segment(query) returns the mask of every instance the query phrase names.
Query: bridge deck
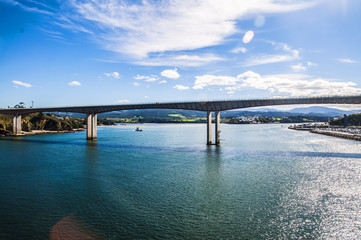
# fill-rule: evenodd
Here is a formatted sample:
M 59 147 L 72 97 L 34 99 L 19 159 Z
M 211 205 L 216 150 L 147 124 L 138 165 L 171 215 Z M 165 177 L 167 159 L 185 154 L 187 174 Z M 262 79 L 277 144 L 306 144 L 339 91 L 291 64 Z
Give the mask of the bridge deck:
M 354 96 L 334 96 L 316 97 L 294 98 L 281 98 L 277 99 L 273 98 L 267 99 L 242 100 L 208 101 L 182 102 L 157 103 L 141 104 L 104 105 L 94 106 L 84 106 L 62 107 L 34 108 L 22 108 L 0 109 L 1 114 L 17 115 L 28 114 L 38 112 L 70 112 L 88 114 L 95 114 L 114 111 L 140 109 L 178 109 L 202 111 L 220 111 L 245 108 L 266 106 L 283 105 L 306 104 L 361 104 L 361 95 L 356 95 Z

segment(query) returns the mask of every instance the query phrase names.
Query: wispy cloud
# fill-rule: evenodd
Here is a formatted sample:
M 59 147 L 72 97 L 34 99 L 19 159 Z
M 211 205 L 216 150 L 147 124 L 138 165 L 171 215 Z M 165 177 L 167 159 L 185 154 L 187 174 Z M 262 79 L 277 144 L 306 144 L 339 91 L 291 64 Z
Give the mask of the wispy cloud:
M 186 90 L 190 88 L 188 86 L 180 85 L 176 85 L 172 88 L 174 88 L 178 90 Z
M 68 83 L 68 85 L 73 86 L 81 86 L 81 83 L 77 81 L 72 81 Z
M 42 31 L 47 34 L 48 37 L 51 38 L 59 40 L 63 40 L 65 39 L 62 32 L 58 31 L 53 31 L 48 29 L 42 28 L 38 28 Z
M 241 53 L 239 52 L 243 53 L 246 53 L 247 51 L 247 49 L 243 47 L 238 47 L 231 50 L 232 53 Z
M 122 100 L 118 100 L 117 103 L 129 103 L 130 101 L 131 100 L 123 99 Z
M 315 63 L 313 63 L 309 61 L 305 64 L 301 63 L 293 65 L 290 66 L 293 71 L 297 72 L 304 71 L 308 70 L 309 67 L 315 67 L 318 65 Z
M 318 64 L 308 61 L 307 64 L 308 67 L 314 67 L 318 66 Z
M 22 1 L 10 0 L 3 0 L 7 3 L 18 6 L 27 11 L 32 11 L 49 15 L 49 22 L 57 26 L 76 32 L 86 33 L 90 39 L 105 49 L 116 53 L 124 61 L 129 61 L 137 65 L 156 66 L 200 66 L 216 61 L 226 60 L 217 55 L 204 51 L 200 54 L 193 51 L 225 43 L 229 37 L 241 31 L 238 26 L 240 21 L 256 19 L 255 25 L 258 27 L 264 24 L 264 15 L 296 11 L 312 7 L 323 0 L 289 0 L 285 1 L 273 0 L 251 1 L 236 0 L 228 1 L 219 0 L 207 1 L 188 0 L 148 1 L 107 0 L 79 1 L 59 1 L 60 9 L 54 9 L 48 6 L 46 2 L 33 0 Z M 298 52 L 288 53 L 280 55 L 263 55 L 260 60 L 252 59 L 245 65 L 250 66 L 275 62 L 288 61 L 297 57 Z M 247 31 L 242 40 L 246 43 L 251 41 L 254 35 L 253 31 Z M 47 32 L 54 39 L 63 40 L 63 36 L 56 33 Z M 246 52 L 245 48 L 238 48 L 237 52 Z
M 48 15 L 54 15 L 54 13 L 49 10 L 53 9 L 47 5 L 43 3 L 39 3 L 36 1 L 31 1 L 33 0 L 22 2 L 24 3 L 20 3 L 20 1 L 12 0 L 4 0 L 5 2 L 14 6 L 17 6 L 24 10 L 24 11 L 38 13 Z
M 291 65 L 291 69 L 297 72 L 300 71 L 306 71 L 307 69 L 308 68 L 301 63 L 298 64 L 294 65 Z
M 291 12 L 311 7 L 321 1 L 290 0 L 283 2 L 276 0 L 250 1 L 225 1 L 221 0 L 207 1 L 185 0 L 157 1 L 95 0 L 91 1 L 71 1 L 63 3 L 70 10 L 60 14 L 55 21 L 57 25 L 76 31 L 91 33 L 91 38 L 104 48 L 131 58 L 135 64 L 158 66 L 162 65 L 173 66 L 198 66 L 209 61 L 217 61 L 222 59 L 216 56 L 212 58 L 194 59 L 188 64 L 183 55 L 176 54 L 180 51 L 195 50 L 224 43 L 227 38 L 240 31 L 237 26 L 238 22 L 245 19 L 252 19 L 258 15 L 274 13 Z M 170 53 L 174 53 L 163 58 L 161 53 Z M 252 39 L 251 34 L 246 34 L 248 41 Z
M 226 86 L 225 89 L 227 93 L 232 94 L 243 89 L 248 88 L 259 89 L 268 91 L 272 93 L 286 94 L 292 96 L 305 96 L 328 95 L 360 94 L 361 94 L 361 88 L 356 87 L 357 84 L 352 82 L 342 82 L 319 78 L 314 78 L 308 75 L 302 74 L 290 74 L 268 75 L 262 75 L 248 70 L 247 72 L 240 74 L 236 77 L 228 76 L 215 76 L 211 75 L 197 76 L 194 84 L 193 89 L 202 89 L 208 86 L 216 85 L 221 86 Z
M 284 53 L 272 55 L 266 54 L 256 56 L 249 59 L 243 64 L 246 66 L 251 66 L 267 64 L 274 63 L 282 62 L 291 61 L 299 59 L 299 51 L 291 48 L 291 47 L 284 43 L 270 42 L 272 45 L 276 47 L 276 49 L 279 49 Z
M 357 61 L 352 59 L 344 58 L 340 59 L 336 59 L 340 62 L 345 63 L 357 63 Z
M 65 16 L 66 13 L 62 14 L 58 14 L 55 18 L 53 24 L 61 27 L 65 29 L 71 30 L 73 32 L 81 32 L 86 33 L 91 35 L 91 36 L 96 33 L 93 32 L 98 30 L 95 29 L 93 31 L 90 26 L 83 26 L 83 25 L 79 23 L 78 24 L 76 19 L 78 19 L 78 21 L 82 21 L 77 17 L 74 19 Z
M 120 74 L 117 72 L 112 72 L 108 73 L 104 73 L 105 76 L 118 79 L 119 77 L 120 79 Z
M 145 76 L 139 75 L 137 75 L 133 78 L 136 80 L 144 80 L 146 82 L 154 82 L 159 80 L 159 77 L 155 75 Z
M 14 80 L 13 82 L 12 80 L 12 83 L 18 86 L 22 86 L 28 88 L 32 87 L 32 85 L 28 83 L 26 83 L 19 81 Z
M 191 55 L 177 54 L 173 54 L 175 53 L 167 55 L 168 54 L 161 54 L 155 55 L 151 57 L 147 57 L 141 60 L 138 60 L 134 61 L 135 64 L 147 66 L 177 66 L 194 67 L 204 65 L 213 62 L 217 61 L 221 61 L 226 60 L 213 54 L 195 54 Z

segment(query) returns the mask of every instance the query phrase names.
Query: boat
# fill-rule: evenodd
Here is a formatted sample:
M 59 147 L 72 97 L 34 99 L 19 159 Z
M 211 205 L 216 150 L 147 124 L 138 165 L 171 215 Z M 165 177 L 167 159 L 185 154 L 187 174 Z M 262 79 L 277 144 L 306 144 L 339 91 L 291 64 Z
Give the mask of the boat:
M 138 127 L 137 127 L 135 131 L 144 131 Z

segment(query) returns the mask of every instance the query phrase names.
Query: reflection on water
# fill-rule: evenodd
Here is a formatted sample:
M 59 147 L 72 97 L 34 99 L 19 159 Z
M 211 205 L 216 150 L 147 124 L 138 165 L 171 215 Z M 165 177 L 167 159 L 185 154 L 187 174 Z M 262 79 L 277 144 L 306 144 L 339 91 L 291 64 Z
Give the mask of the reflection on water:
M 0 215 L 0 239 L 48 239 L 62 229 L 107 239 L 141 239 L 148 238 L 185 239 L 189 238 L 282 239 L 306 238 L 359 239 L 361 234 L 359 209 L 361 209 L 361 153 L 358 142 L 301 132 L 290 131 L 277 125 L 248 126 L 222 125 L 222 146 L 205 146 L 205 125 L 143 125 L 141 134 L 135 132 L 133 126 L 124 126 L 112 128 L 99 128 L 97 141 L 85 141 L 85 133 L 33 136 L 18 138 L 0 138 L 1 159 L 0 164 Z
M 90 240 L 101 239 L 101 238 L 92 233 L 92 230 L 88 228 L 88 229 L 78 220 L 73 216 L 67 216 L 63 218 L 53 226 L 52 227 L 50 231 L 50 240 L 82 239 L 86 239 Z

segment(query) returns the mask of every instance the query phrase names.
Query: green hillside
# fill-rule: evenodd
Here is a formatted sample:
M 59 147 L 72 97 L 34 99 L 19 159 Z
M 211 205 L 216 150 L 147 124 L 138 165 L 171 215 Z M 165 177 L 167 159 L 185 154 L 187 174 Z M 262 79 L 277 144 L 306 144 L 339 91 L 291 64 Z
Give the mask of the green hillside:
M 22 117 L 22 131 L 40 130 L 63 131 L 70 131 L 74 129 L 80 128 L 84 128 L 84 119 L 75 118 L 69 117 L 60 117 L 55 115 L 49 114 L 37 113 L 33 113 L 35 114 L 30 114 Z M 12 132 L 12 118 L 9 116 L 0 114 L 0 135 L 10 135 Z

